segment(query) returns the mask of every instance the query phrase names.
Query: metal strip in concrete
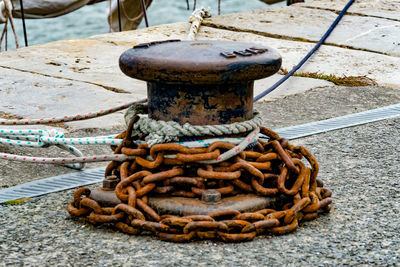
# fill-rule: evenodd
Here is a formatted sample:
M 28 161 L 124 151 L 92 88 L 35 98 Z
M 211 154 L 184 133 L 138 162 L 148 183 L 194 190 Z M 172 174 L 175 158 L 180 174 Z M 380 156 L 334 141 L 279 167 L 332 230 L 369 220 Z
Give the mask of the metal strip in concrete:
M 276 130 L 279 135 L 286 138 L 290 140 L 308 136 L 334 130 L 355 126 L 377 121 L 396 117 L 400 115 L 400 104 L 396 104 L 384 107 L 366 111 L 333 118 L 304 124 L 300 125 L 281 128 Z
M 71 173 L 33 181 L 4 189 L 0 190 L 0 203 L 17 199 L 35 197 L 64 190 L 96 183 L 101 182 L 104 177 L 105 166 L 80 172 Z M 310 123 L 282 128 L 276 130 L 280 136 L 289 139 L 294 139 L 334 130 L 355 126 L 372 122 L 396 117 L 400 115 L 400 104 L 396 104 L 390 106 L 334 118 Z
M 73 188 L 83 186 L 103 181 L 104 175 L 105 167 L 100 167 L 79 172 L 70 173 L 43 179 L 37 180 L 0 190 L 0 203 L 5 203 L 3 202 L 24 198 L 30 198 Z

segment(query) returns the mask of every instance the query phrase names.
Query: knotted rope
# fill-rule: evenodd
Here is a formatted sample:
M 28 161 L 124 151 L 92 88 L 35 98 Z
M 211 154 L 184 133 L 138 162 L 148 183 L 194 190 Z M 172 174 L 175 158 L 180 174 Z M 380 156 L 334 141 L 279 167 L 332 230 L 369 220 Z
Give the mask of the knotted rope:
M 0 144 L 11 146 L 28 147 L 39 147 L 46 148 L 55 145 L 61 149 L 69 152 L 75 156 L 80 157 L 84 156 L 82 152 L 78 149 L 65 143 L 55 142 L 54 141 L 65 136 L 63 132 L 58 132 L 54 129 L 46 130 L 28 130 L 20 129 L 22 130 L 10 129 L 2 129 L 0 132 Z M 0 153 L 0 157 L 7 158 L 12 160 L 32 162 L 45 162 L 42 157 L 40 160 L 36 157 L 30 157 L 15 155 L 11 155 L 4 153 Z M 52 163 L 64 164 L 70 168 L 79 169 L 83 169 L 87 163 L 83 162 L 79 163 L 74 161 L 69 162 L 61 161 L 63 160 L 58 161 L 51 159 Z M 47 138 L 49 141 L 45 141 Z M 53 139 L 53 142 L 49 140 Z
M 262 119 L 258 112 L 254 111 L 254 116 L 251 120 L 220 125 L 191 125 L 189 122 L 182 125 L 174 121 L 157 121 L 147 117 L 148 116 L 141 116 L 139 120 L 133 125 L 133 135 L 146 136 L 145 140 L 150 147 L 156 144 L 176 141 L 180 141 L 180 138 L 185 137 L 223 136 L 238 134 L 243 134 L 258 129 L 262 122 Z M 127 126 L 135 115 L 143 114 L 147 114 L 147 104 L 134 104 L 125 112 L 125 119 Z

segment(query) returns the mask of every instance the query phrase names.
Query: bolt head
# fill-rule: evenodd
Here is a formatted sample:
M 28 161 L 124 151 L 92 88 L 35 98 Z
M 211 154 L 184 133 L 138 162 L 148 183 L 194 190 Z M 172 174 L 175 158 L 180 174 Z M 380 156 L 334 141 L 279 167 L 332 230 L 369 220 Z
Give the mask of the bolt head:
M 221 193 L 214 189 L 206 189 L 202 194 L 201 200 L 208 203 L 215 203 L 221 200 Z
M 119 179 L 114 175 L 109 175 L 111 176 L 107 176 L 103 181 L 103 189 L 106 190 L 114 190 L 118 183 L 119 183 Z

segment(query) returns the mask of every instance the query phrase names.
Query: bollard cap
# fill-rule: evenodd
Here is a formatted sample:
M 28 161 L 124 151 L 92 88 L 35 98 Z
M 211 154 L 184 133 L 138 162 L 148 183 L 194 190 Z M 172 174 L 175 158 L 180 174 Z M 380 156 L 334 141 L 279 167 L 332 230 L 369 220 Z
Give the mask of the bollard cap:
M 245 81 L 251 81 L 271 76 L 279 70 L 282 60 L 280 55 L 275 49 L 258 44 L 228 41 L 219 41 L 204 40 L 190 41 L 169 40 L 163 41 L 140 44 L 124 52 L 121 56 L 119 61 L 121 70 L 128 76 L 142 80 L 152 82 L 171 84 L 229 84 L 242 83 Z

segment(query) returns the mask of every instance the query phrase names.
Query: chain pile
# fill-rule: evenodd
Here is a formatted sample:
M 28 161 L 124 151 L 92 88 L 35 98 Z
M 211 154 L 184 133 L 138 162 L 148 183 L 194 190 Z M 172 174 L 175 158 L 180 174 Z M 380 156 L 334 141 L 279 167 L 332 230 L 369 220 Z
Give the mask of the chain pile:
M 258 235 L 267 234 L 285 234 L 296 230 L 300 222 L 316 219 L 319 213 L 330 211 L 332 202 L 330 189 L 323 188 L 322 182 L 317 179 L 319 167 L 315 158 L 305 147 L 292 145 L 286 140 L 268 128 L 260 127 L 260 132 L 269 137 L 268 143 L 259 139 L 255 146 L 244 151 L 227 161 L 211 165 L 200 162 L 219 158 L 220 153 L 233 148 L 233 144 L 217 141 L 204 148 L 187 148 L 178 144 L 167 143 L 154 145 L 150 149 L 147 144 L 135 145 L 130 136 L 134 124 L 137 119 L 133 119 L 126 132 L 122 133 L 119 137 L 124 139 L 121 145 L 113 148 L 115 153 L 121 153 L 134 158 L 124 162 L 111 162 L 106 169 L 105 176 L 117 176 L 118 182 L 115 188 L 115 193 L 121 203 L 113 207 L 103 207 L 96 201 L 88 197 L 91 192 L 86 186 L 75 191 L 73 202 L 68 205 L 68 212 L 74 217 L 82 217 L 94 224 L 111 224 L 125 233 L 136 235 L 146 231 L 152 232 L 162 240 L 174 242 L 185 242 L 197 239 L 219 239 L 225 242 L 240 242 L 252 240 Z M 189 198 L 200 198 L 205 189 L 215 189 L 224 197 L 240 194 L 254 193 L 263 196 L 277 196 L 285 200 L 279 209 L 265 209 L 253 212 L 240 212 L 236 210 L 220 210 L 204 215 L 178 216 L 170 214 L 159 214 L 147 204 L 150 196 L 179 196 Z M 306 159 L 310 167 L 303 163 L 302 158 Z

